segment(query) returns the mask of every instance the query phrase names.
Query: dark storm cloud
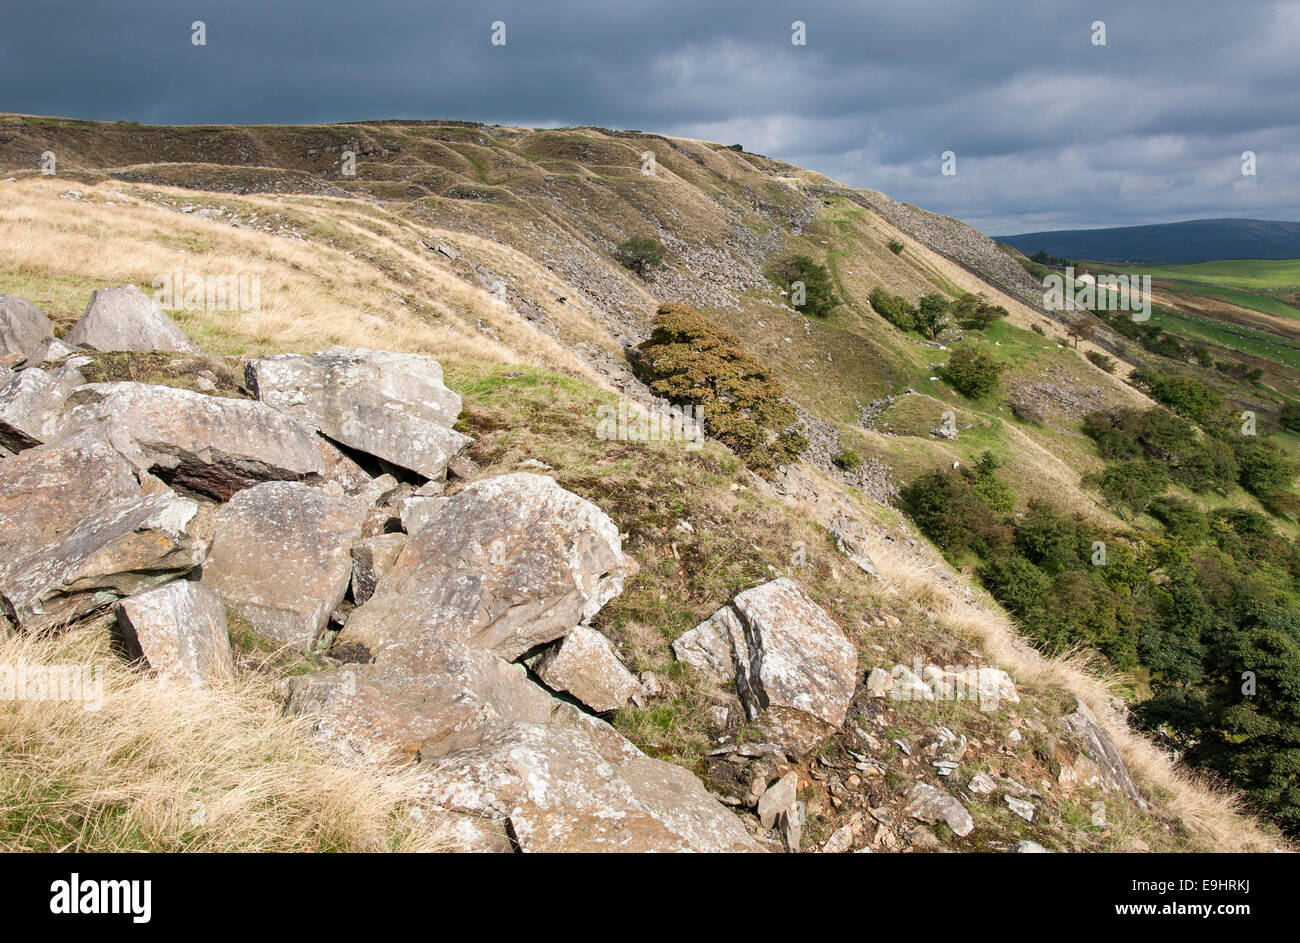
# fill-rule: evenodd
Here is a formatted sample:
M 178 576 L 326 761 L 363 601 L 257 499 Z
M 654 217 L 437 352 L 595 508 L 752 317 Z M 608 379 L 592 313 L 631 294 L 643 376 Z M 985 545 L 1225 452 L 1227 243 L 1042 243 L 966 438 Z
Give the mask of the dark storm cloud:
M 450 117 L 523 125 L 594 124 L 681 134 L 734 143 L 966 220 L 991 233 L 1225 216 L 1300 219 L 1300 2 L 984 0 L 748 3 L 498 0 L 486 4 L 406 0 L 342 3 L 325 0 L 202 0 L 104 3 L 48 1 L 10 5 L 0 26 L 0 110 L 155 123 L 302 123 L 386 117 Z M 1258 154 L 1258 176 L 1241 176 L 1241 152 Z M 207 24 L 207 46 L 190 44 L 191 21 Z M 506 22 L 506 46 L 488 42 L 493 20 Z M 957 154 L 957 175 L 941 176 L 940 154 Z M 794 20 L 807 24 L 807 46 L 789 42 Z M 1107 46 L 1091 44 L 1091 23 L 1106 23 Z

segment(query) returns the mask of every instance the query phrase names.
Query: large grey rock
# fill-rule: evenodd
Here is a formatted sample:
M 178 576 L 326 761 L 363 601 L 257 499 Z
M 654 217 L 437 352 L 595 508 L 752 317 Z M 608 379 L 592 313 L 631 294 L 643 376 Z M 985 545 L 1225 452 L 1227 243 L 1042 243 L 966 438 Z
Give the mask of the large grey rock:
M 388 646 L 413 639 L 439 637 L 489 649 L 512 661 L 532 648 L 565 636 L 574 626 L 587 622 L 609 600 L 621 591 L 624 579 L 636 571 L 635 562 L 623 554 L 617 527 L 597 506 L 561 488 L 549 477 L 520 473 L 476 481 L 442 504 L 431 520 L 412 534 L 396 564 L 382 577 L 372 598 L 351 615 L 337 642 L 377 653 Z
M 13 366 L 28 360 L 42 341 L 53 337 L 52 325 L 48 317 L 28 301 L 12 295 L 0 294 L 0 365 Z
M 567 692 L 597 713 L 603 713 L 623 707 L 633 695 L 641 690 L 640 683 L 619 660 L 609 640 L 599 632 L 579 625 L 542 654 L 531 666 L 538 678 L 552 690 Z
M 315 643 L 346 593 L 352 570 L 351 548 L 358 540 L 367 508 L 363 501 L 344 495 L 333 495 L 301 482 L 266 482 L 239 492 L 217 512 L 211 552 L 202 569 L 201 581 L 216 592 L 230 609 L 246 620 L 256 634 L 275 643 L 305 649 Z
M 61 423 L 61 414 L 69 394 L 85 381 L 79 369 L 83 361 L 73 360 L 48 372 L 36 367 L 28 367 L 13 375 L 0 388 L 0 444 L 16 452 L 50 441 L 58 435 Z
M 195 581 L 180 580 L 124 599 L 116 606 L 116 620 L 130 655 L 141 657 L 159 674 L 185 677 L 195 688 L 204 687 L 209 681 L 229 676 L 233 666 L 225 606 L 214 592 Z
M 718 671 L 727 652 L 732 662 L 730 673 L 751 720 L 757 722 L 768 738 L 796 753 L 807 753 L 844 722 L 857 678 L 857 652 L 835 622 L 786 577 L 742 592 L 704 623 L 679 638 L 672 647 L 677 657 L 726 681 L 727 675 Z
M 420 355 L 352 348 L 334 347 L 311 356 L 284 354 L 247 364 L 246 381 L 262 402 L 320 428 L 327 437 L 428 478 L 442 478 L 450 459 L 472 440 L 452 429 L 461 408 L 460 398 L 445 386 L 438 362 Z
M 115 506 L 141 495 L 141 490 L 129 464 L 109 444 L 88 436 L 80 436 L 33 448 L 0 461 L 0 583 L 36 552 L 55 544 L 72 532 L 87 516 L 107 506 Z
M 211 517 L 195 502 L 167 490 L 109 505 L 90 514 L 59 541 L 31 555 L 0 582 L 0 598 L 11 621 L 25 628 L 39 628 L 62 619 L 69 619 L 118 598 L 128 596 L 169 581 L 192 570 L 204 560 L 211 540 Z
M 611 728 L 570 708 L 569 723 L 511 723 L 494 726 L 474 747 L 423 762 L 429 774 L 429 800 L 452 811 L 481 815 L 507 824 L 522 851 L 533 852 L 729 852 L 761 850 L 738 819 L 707 792 L 697 778 L 679 766 L 647 757 Z
M 169 319 L 158 304 L 134 285 L 124 285 L 94 292 L 84 314 L 63 339 L 72 347 L 85 347 L 102 351 L 168 351 L 198 353 L 199 349 L 174 322 Z
M 918 782 L 913 786 L 905 812 L 912 817 L 927 823 L 932 823 L 943 820 L 958 837 L 964 837 L 974 829 L 973 819 L 963 805 L 951 795 L 936 787 L 923 782 Z
M 529 679 L 524 668 L 494 654 L 459 643 L 432 639 L 412 642 L 386 650 L 376 663 L 344 665 L 341 669 L 289 679 L 289 709 L 312 719 L 315 734 L 329 751 L 344 761 L 376 762 L 391 759 L 440 756 L 451 751 L 476 745 L 493 725 L 513 720 L 547 724 L 561 703 Z
M 1065 727 L 1083 740 L 1088 754 L 1100 772 L 1103 789 L 1119 791 L 1136 802 L 1141 802 L 1142 798 L 1125 765 L 1121 755 L 1109 732 L 1100 724 L 1096 716 L 1082 700 L 1077 700 L 1076 711 L 1063 717 L 1062 721 Z
M 69 397 L 62 429 L 89 430 L 111 442 L 139 471 L 147 471 L 173 486 L 225 501 L 238 490 L 266 480 L 319 480 L 326 471 L 318 438 L 312 428 L 258 402 L 224 397 L 210 396 L 178 388 L 123 382 L 82 386 Z

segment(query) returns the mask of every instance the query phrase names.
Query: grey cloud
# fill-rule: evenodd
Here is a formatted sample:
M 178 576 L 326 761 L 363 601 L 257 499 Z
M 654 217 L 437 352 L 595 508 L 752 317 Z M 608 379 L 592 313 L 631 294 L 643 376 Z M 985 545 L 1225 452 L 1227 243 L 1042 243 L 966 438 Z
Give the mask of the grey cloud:
M 0 110 L 100 119 L 172 123 L 305 123 L 387 117 L 452 117 L 524 125 L 595 124 L 699 136 L 745 146 L 970 222 L 989 232 L 1113 225 L 1219 215 L 1300 218 L 1300 72 L 1294 51 L 1300 39 L 1300 3 L 1132 0 L 864 3 L 859 0 L 731 3 L 496 0 L 491 4 L 385 0 L 363 3 L 287 0 L 135 0 L 107 5 L 90 0 L 13 5 L 0 38 Z M 1259 176 L 1241 178 L 1239 155 L 1248 148 L 1259 154 Z M 508 46 L 491 47 L 488 29 L 495 18 L 507 22 Z M 946 149 L 958 154 L 958 176 L 939 175 L 939 154 Z M 207 23 L 208 46 L 190 45 L 190 21 Z M 808 46 L 790 45 L 793 20 L 807 23 Z M 1107 46 L 1090 44 L 1092 21 L 1106 21 Z

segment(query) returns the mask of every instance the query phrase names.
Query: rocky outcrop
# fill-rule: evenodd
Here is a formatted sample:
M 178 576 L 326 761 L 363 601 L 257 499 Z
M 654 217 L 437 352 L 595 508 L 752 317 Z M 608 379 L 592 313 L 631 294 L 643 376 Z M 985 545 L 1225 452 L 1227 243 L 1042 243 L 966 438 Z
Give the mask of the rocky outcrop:
M 267 480 L 320 480 L 326 469 L 314 429 L 260 403 L 226 397 L 211 396 L 177 388 L 124 382 L 81 386 L 68 399 L 69 409 L 62 422 L 63 430 L 85 430 L 113 444 L 138 470 L 153 474 L 174 487 L 224 501 L 239 490 Z
M 1110 733 L 1101 725 L 1096 716 L 1082 700 L 1078 700 L 1075 712 L 1064 716 L 1062 722 L 1066 729 L 1080 737 L 1084 743 L 1088 756 L 1096 766 L 1102 788 L 1108 791 L 1114 790 L 1139 803 L 1143 800 L 1127 769 Z M 1080 779 L 1089 778 L 1085 772 Z M 1074 768 L 1080 768 L 1077 762 Z
M 535 647 L 556 640 L 589 619 L 622 588 L 623 581 L 635 571 L 635 563 L 623 554 L 617 527 L 597 506 L 561 488 L 550 477 L 521 473 L 478 480 L 443 502 L 431 520 L 413 533 L 395 565 L 380 579 L 371 600 L 354 612 L 339 637 L 338 643 L 377 654 L 387 647 L 413 639 L 432 638 L 460 641 L 514 659 Z
M 737 594 L 734 600 L 672 645 L 675 656 L 726 681 L 727 677 L 716 669 L 724 662 L 723 652 L 730 655 L 732 677 L 751 720 L 756 722 L 770 739 L 796 753 L 807 753 L 843 723 L 857 682 L 857 652 L 837 624 L 786 577 Z
M 72 390 L 86 382 L 79 369 L 82 363 L 74 359 L 48 372 L 33 366 L 19 371 L 0 387 L 0 445 L 16 452 L 50 441 L 58 435 L 64 404 Z
M 218 595 L 229 608 L 247 621 L 254 633 L 274 643 L 304 649 L 313 646 L 346 593 L 352 574 L 351 547 L 358 541 L 367 506 L 357 498 L 332 494 L 299 482 L 267 482 L 241 491 L 217 511 L 211 553 L 202 568 L 201 581 Z
M 9 294 L 0 294 L 0 366 L 11 367 L 29 360 L 44 340 L 53 338 L 52 325 L 48 317 L 34 305 L 23 299 Z
M 25 628 L 39 628 L 57 620 L 71 618 L 111 601 L 165 583 L 194 569 L 206 556 L 211 537 L 210 518 L 195 502 L 165 491 L 99 508 L 84 518 L 65 538 L 32 555 L 5 576 L 0 591 L 8 618 Z
M 182 580 L 123 599 L 116 607 L 116 621 L 129 656 L 141 659 L 161 675 L 184 677 L 196 688 L 205 686 L 211 680 L 230 676 L 233 667 L 225 607 L 218 596 L 198 582 Z
M 476 745 L 492 725 L 513 720 L 547 724 L 560 703 L 528 678 L 526 670 L 494 654 L 459 643 L 432 639 L 409 642 L 386 650 L 378 663 L 349 665 L 333 671 L 291 679 L 288 685 L 289 709 L 312 718 L 317 735 L 334 754 L 349 761 L 374 762 L 392 758 L 434 757 Z
M 107 443 L 88 437 L 79 437 L 33 448 L 0 461 L 0 583 L 8 584 L 10 576 L 32 556 L 61 542 L 89 515 L 107 506 L 117 506 L 142 494 L 130 465 Z
M 641 688 L 641 684 L 618 659 L 609 640 L 599 632 L 579 625 L 534 660 L 530 667 L 548 688 L 570 694 L 596 713 L 604 713 L 623 707 Z
M 337 347 L 309 356 L 285 354 L 247 364 L 246 381 L 263 403 L 315 426 L 333 440 L 430 479 L 442 477 L 451 458 L 471 440 L 452 429 L 461 408 L 460 397 L 445 387 L 439 364 L 426 356 Z
M 103 351 L 167 351 L 198 353 L 199 349 L 174 322 L 169 319 L 158 304 L 132 284 L 93 292 L 85 313 L 63 338 L 68 345 Z
M 519 722 L 496 726 L 475 747 L 423 763 L 429 774 L 429 799 L 442 807 L 505 822 L 518 847 L 524 852 L 729 852 L 761 850 L 734 815 L 710 796 L 698 779 L 683 768 L 645 756 L 611 728 L 568 708 L 570 723 L 562 723 L 564 715 L 549 724 Z

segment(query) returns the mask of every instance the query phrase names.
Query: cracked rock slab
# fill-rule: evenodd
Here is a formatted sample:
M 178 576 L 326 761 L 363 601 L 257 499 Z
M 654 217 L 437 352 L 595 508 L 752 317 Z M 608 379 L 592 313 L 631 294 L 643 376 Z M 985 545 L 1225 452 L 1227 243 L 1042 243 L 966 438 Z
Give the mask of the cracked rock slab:
M 364 500 L 332 493 L 298 482 L 272 481 L 242 490 L 217 511 L 211 552 L 202 569 L 201 582 L 216 592 L 228 608 L 246 620 L 256 635 L 278 644 L 307 650 L 317 641 L 331 614 L 343 599 L 352 576 L 351 548 L 358 540 L 368 508 Z
M 588 622 L 608 600 L 621 592 L 624 580 L 636 571 L 636 562 L 623 554 L 617 528 L 601 508 L 562 488 L 550 477 L 520 473 L 478 480 L 440 504 L 431 519 L 412 533 L 395 565 L 380 578 L 373 596 L 352 614 L 338 639 L 339 645 L 360 646 L 376 655 L 388 646 L 415 639 L 438 637 L 493 651 L 509 660 L 566 635 L 575 626 Z
M 807 753 L 844 722 L 857 680 L 857 656 L 855 648 L 835 622 L 787 577 L 742 592 L 704 623 L 679 638 L 672 648 L 677 657 L 723 680 L 732 677 L 751 720 L 756 722 L 769 738 L 796 753 Z M 724 654 L 730 657 L 729 671 L 724 670 Z
M 444 385 L 440 364 L 426 356 L 356 348 L 334 347 L 309 356 L 284 354 L 248 363 L 245 380 L 261 401 L 274 408 L 317 427 L 333 440 L 431 479 L 444 477 L 449 461 L 472 440 L 453 429 L 461 408 L 460 397 Z
M 211 540 L 211 516 L 196 503 L 167 490 L 103 507 L 87 516 L 61 540 L 30 556 L 23 564 L 5 576 L 0 592 L 8 617 L 25 628 L 36 628 L 79 615 L 112 600 L 158 586 L 192 570 L 204 560 Z
M 526 723 L 503 724 L 493 729 L 477 746 L 424 764 L 430 776 L 429 799 L 454 812 L 477 814 L 505 823 L 522 852 L 732 852 L 761 850 L 737 817 L 708 793 L 695 776 L 678 766 L 646 756 L 610 727 L 576 712 L 567 725 Z
M 112 443 L 139 471 L 148 472 L 176 487 L 223 501 L 239 490 L 267 480 L 320 481 L 326 470 L 316 431 L 258 402 L 202 394 L 171 387 L 122 382 L 81 386 L 69 398 L 62 430 L 85 430 Z

